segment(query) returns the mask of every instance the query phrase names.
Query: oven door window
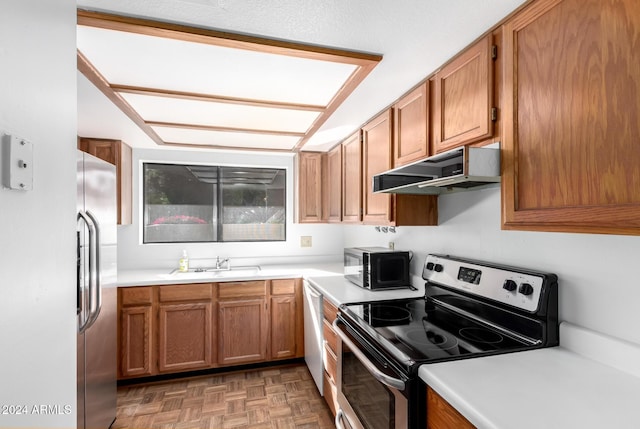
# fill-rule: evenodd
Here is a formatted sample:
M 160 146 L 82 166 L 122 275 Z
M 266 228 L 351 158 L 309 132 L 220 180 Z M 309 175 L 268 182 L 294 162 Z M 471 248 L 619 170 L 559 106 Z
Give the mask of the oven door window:
M 361 424 L 367 429 L 388 429 L 396 427 L 396 397 L 390 389 L 377 380 L 348 348 L 343 342 L 342 365 L 342 393 L 357 416 Z

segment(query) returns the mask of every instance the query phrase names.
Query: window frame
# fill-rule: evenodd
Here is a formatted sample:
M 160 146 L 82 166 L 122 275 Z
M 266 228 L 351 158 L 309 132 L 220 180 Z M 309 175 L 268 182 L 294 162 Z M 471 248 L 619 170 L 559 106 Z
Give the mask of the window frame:
M 140 245 L 167 245 L 216 244 L 265 243 L 287 243 L 287 237 L 288 211 L 289 197 L 288 168 L 284 166 L 256 165 L 248 165 L 240 163 L 218 163 L 160 160 L 147 160 L 139 159 L 139 165 L 140 171 L 139 175 L 140 179 L 139 183 L 140 185 L 139 193 L 140 197 Z M 145 230 L 147 225 L 145 220 L 146 210 L 146 164 L 157 165 L 188 166 L 211 167 L 218 169 L 218 181 L 215 187 L 216 188 L 214 198 L 217 223 L 211 227 L 215 229 L 217 238 L 223 237 L 223 213 L 224 205 L 217 203 L 223 200 L 222 196 L 223 192 L 223 186 L 220 182 L 221 174 L 220 175 L 221 168 L 271 169 L 281 171 L 283 175 L 283 202 L 282 207 L 283 211 L 283 238 L 275 240 L 262 240 L 248 239 L 244 240 L 186 241 L 155 241 L 149 242 L 145 241 Z

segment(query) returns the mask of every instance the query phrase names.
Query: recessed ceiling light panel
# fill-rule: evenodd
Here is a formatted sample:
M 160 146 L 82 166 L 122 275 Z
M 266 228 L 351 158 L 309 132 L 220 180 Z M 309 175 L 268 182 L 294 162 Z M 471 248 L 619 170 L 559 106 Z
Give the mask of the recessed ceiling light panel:
M 261 150 L 297 150 L 317 131 L 324 122 L 381 60 L 381 56 L 242 35 L 88 11 L 78 11 L 78 69 L 157 143 L 194 144 L 217 146 L 250 147 Z M 238 139 L 242 132 L 250 137 Z

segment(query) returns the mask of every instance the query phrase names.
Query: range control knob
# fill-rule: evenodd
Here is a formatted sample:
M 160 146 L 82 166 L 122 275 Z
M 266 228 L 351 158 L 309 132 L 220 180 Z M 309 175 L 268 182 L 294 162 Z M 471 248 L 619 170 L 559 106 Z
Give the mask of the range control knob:
M 517 285 L 515 281 L 514 280 L 506 279 L 503 285 L 503 289 L 504 289 L 511 292 L 515 291 L 517 289 Z
M 439 264 L 435 264 L 434 269 L 437 272 L 442 272 L 443 270 L 443 265 Z
M 426 269 L 429 270 L 433 270 L 434 268 L 434 263 L 432 262 L 428 262 L 426 265 Z
M 520 293 L 524 295 L 531 295 L 533 292 L 534 291 L 532 285 L 527 283 L 522 283 L 519 288 L 518 291 Z

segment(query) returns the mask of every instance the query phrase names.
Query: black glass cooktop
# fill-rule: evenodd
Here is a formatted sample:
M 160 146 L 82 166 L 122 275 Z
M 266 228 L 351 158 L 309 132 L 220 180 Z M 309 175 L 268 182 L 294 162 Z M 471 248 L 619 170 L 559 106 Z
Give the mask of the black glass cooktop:
M 489 354 L 521 349 L 532 345 L 515 335 L 511 335 L 465 316 L 429 299 L 417 298 L 366 303 L 348 304 L 341 306 L 341 317 L 367 336 L 370 342 L 383 347 L 405 365 L 410 361 L 421 363 L 468 357 L 475 354 Z

